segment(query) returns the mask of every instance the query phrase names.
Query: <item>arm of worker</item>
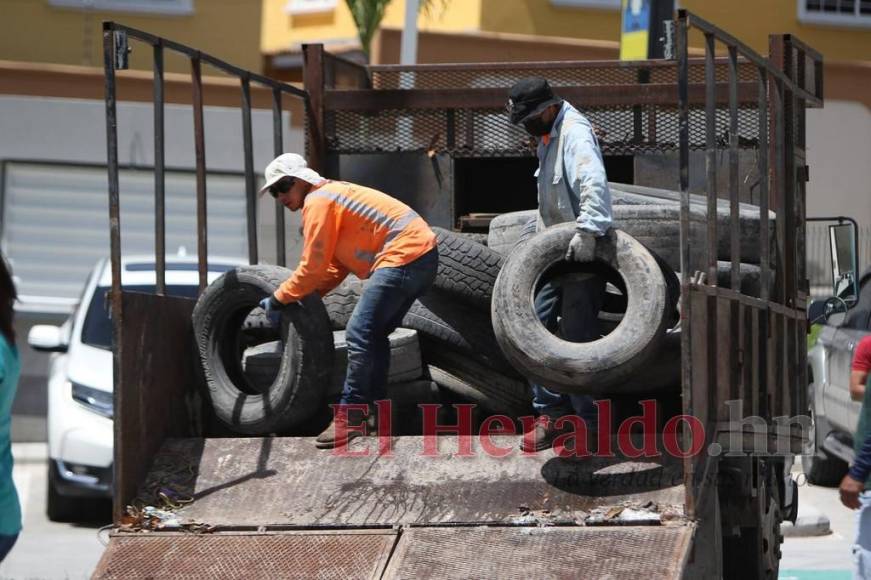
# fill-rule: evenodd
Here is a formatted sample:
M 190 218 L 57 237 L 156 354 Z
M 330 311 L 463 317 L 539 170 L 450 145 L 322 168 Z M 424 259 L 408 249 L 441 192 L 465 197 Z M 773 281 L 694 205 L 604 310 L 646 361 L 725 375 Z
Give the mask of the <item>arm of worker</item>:
M 871 336 L 865 336 L 859 343 L 855 351 L 852 366 L 849 390 L 852 401 L 862 401 L 865 393 L 865 387 L 871 368 Z
M 590 233 L 597 237 L 603 236 L 612 225 L 612 209 L 606 174 L 600 150 L 591 126 L 587 123 L 577 122 L 570 127 L 565 139 L 563 155 L 566 175 L 573 194 L 578 199 L 579 209 L 577 220 L 577 228 L 579 232 Z
M 839 487 L 840 498 L 843 504 L 847 507 L 853 509 L 857 509 L 861 506 L 858 495 L 864 491 L 865 483 L 871 473 L 871 436 L 867 436 L 859 453 L 851 465 L 847 474 L 843 479 Z
M 334 289 L 346 278 L 350 271 L 335 261 L 333 261 L 329 266 L 321 282 L 316 289 L 319 294 L 323 297 Z
M 306 199 L 306 204 L 303 209 L 303 229 L 304 241 L 301 259 L 292 276 L 282 283 L 274 295 L 279 302 L 286 304 L 299 300 L 319 289 L 328 275 L 333 258 L 338 235 L 338 229 L 333 203 L 326 198 Z

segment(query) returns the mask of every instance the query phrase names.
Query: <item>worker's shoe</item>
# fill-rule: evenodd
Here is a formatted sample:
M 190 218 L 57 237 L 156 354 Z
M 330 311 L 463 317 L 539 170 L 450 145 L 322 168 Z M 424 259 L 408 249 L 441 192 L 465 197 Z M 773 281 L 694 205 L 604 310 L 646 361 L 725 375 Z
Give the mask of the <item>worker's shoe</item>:
M 561 435 L 572 433 L 574 429 L 572 422 L 564 422 L 559 429 L 555 427 L 556 419 L 552 418 L 548 421 L 538 420 L 530 431 L 524 433 L 521 443 L 521 450 L 527 452 L 537 452 L 553 447 L 554 441 Z M 589 454 L 596 454 L 598 435 L 596 431 L 586 431 L 586 449 Z M 566 442 L 566 453 L 575 454 L 574 446 L 580 441 L 583 445 L 584 432 L 579 430 L 575 437 L 570 437 Z
M 521 445 L 521 450 L 527 452 L 535 452 L 544 450 L 552 447 L 554 441 L 559 435 L 570 432 L 571 428 L 571 424 L 567 424 L 558 429 L 554 426 L 556 419 L 552 418 L 548 421 L 540 420 L 536 420 L 532 429 L 523 434 Z
M 361 409 L 348 409 L 346 413 L 336 412 L 333 420 L 321 434 L 315 439 L 316 448 L 327 449 L 347 445 L 352 439 L 367 434 L 372 434 L 376 432 L 376 422 L 374 414 L 374 407 L 367 413 Z

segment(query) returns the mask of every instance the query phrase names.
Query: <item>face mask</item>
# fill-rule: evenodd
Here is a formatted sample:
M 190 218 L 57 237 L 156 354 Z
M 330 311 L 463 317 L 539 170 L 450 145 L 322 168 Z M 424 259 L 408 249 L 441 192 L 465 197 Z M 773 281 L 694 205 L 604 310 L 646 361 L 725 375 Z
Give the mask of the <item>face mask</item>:
M 555 117 L 549 122 L 545 122 L 542 117 L 542 114 L 524 121 L 523 125 L 526 131 L 531 135 L 535 137 L 540 137 L 550 133 L 554 124 Z

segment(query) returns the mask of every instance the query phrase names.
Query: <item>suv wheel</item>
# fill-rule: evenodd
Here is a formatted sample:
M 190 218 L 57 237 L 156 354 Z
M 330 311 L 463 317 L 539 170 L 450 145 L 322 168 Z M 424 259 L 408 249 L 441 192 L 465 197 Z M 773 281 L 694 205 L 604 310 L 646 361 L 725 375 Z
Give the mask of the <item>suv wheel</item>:
M 831 487 L 837 486 L 848 470 L 848 464 L 841 459 L 828 454 L 822 449 L 819 443 L 819 439 L 825 431 L 818 423 L 813 407 L 808 410 L 811 428 L 809 435 L 810 442 L 808 447 L 802 455 L 802 467 L 809 483 L 817 485 Z

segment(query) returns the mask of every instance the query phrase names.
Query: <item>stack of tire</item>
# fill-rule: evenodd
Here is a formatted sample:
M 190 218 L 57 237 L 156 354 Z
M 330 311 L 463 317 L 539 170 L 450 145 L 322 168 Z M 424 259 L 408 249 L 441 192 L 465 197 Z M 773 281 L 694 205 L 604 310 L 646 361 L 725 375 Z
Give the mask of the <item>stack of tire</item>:
M 391 383 L 423 377 L 434 382 L 449 399 L 473 402 L 486 414 L 525 415 L 531 412 L 530 381 L 564 392 L 600 395 L 651 393 L 680 389 L 680 333 L 677 321 L 679 250 L 679 198 L 676 192 L 612 184 L 615 229 L 598 243 L 594 265 L 567 265 L 563 258 L 574 229 L 571 223 L 536 231 L 536 210 L 503 214 L 492 221 L 487 241 L 436 227 L 441 262 L 433 289 L 414 303 L 392 338 Z M 366 284 L 351 276 L 325 297 L 310 296 L 283 312 L 281 329 L 271 328 L 257 304 L 293 272 L 275 266 L 252 266 L 230 271 L 210 285 L 199 299 L 192 319 L 207 390 L 217 417 L 236 432 L 252 434 L 292 432 L 338 396 L 344 369 L 342 333 Z M 547 331 L 534 315 L 533 298 L 543 279 L 570 275 L 576 270 L 591 271 L 605 278 L 608 290 L 600 319 L 603 337 L 588 343 L 570 343 Z M 759 208 L 743 205 L 740 209 L 742 292 L 759 293 Z M 721 285 L 729 285 L 730 249 L 724 234 L 718 244 Z M 729 232 L 728 203 L 718 206 L 720 232 Z M 704 199 L 693 197 L 691 209 L 694 217 L 704 216 Z M 410 396 L 431 403 L 433 392 L 423 388 Z

